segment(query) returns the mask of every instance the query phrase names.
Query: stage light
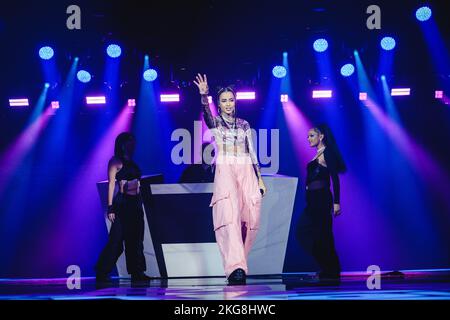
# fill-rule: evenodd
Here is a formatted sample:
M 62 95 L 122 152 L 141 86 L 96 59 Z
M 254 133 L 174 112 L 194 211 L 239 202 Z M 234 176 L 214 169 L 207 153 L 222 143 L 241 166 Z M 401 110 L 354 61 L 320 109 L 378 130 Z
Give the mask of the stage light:
M 392 50 L 395 48 L 396 44 L 396 42 L 394 38 L 390 37 L 385 37 L 381 40 L 380 44 L 383 49 L 387 51 Z
M 59 101 L 52 101 L 51 104 L 52 109 L 59 109 L 60 107 Z
M 286 68 L 282 66 L 275 66 L 272 70 L 272 74 L 277 78 L 284 78 L 286 76 L 287 72 Z
M 280 101 L 283 102 L 288 102 L 288 95 L 286 94 L 282 94 L 280 97 Z
M 435 91 L 435 98 L 438 99 L 443 99 L 444 94 L 443 91 L 439 90 Z
M 106 97 L 104 96 L 90 96 L 86 97 L 86 104 L 91 105 L 95 105 L 106 104 Z
M 156 80 L 158 75 L 156 70 L 152 69 L 149 69 L 145 71 L 143 75 L 144 79 L 145 80 L 149 82 Z
M 420 8 L 416 10 L 416 17 L 419 21 L 423 22 L 428 20 L 430 19 L 432 15 L 432 11 L 429 7 L 425 6 Z
M 314 99 L 319 98 L 331 98 L 332 96 L 332 90 L 314 90 L 312 96 Z
M 179 102 L 180 100 L 179 94 L 161 94 L 160 97 L 160 101 L 163 102 Z
M 212 104 L 213 100 L 212 101 L 212 96 L 208 96 L 208 103 L 211 104 Z
M 328 46 L 328 44 L 327 40 L 323 39 L 318 39 L 314 42 L 313 46 L 315 51 L 318 52 L 323 52 L 327 50 Z
M 11 107 L 20 106 L 29 106 L 29 100 L 25 98 L 21 99 L 9 99 L 9 103 Z
M 254 92 L 237 92 L 236 95 L 236 100 L 255 100 L 256 98 L 256 93 Z
M 410 88 L 398 88 L 394 89 L 391 89 L 391 96 L 409 96 L 410 94 Z
M 120 46 L 115 44 L 110 44 L 107 48 L 107 53 L 109 57 L 113 58 L 117 58 L 121 56 L 121 53 L 122 51 Z
M 77 78 L 80 82 L 87 83 L 91 80 L 91 76 L 90 73 L 84 70 L 79 70 L 77 74 Z
M 40 58 L 44 60 L 50 60 L 54 55 L 54 51 L 51 47 L 47 46 L 40 48 L 39 53 Z
M 367 93 L 365 92 L 360 92 L 359 95 L 359 100 L 362 101 L 366 101 L 367 99 Z
M 353 65 L 351 64 L 345 64 L 341 69 L 341 75 L 345 77 L 351 76 L 354 73 L 355 69 Z
M 285 59 L 288 55 L 288 53 L 287 52 L 283 52 L 283 56 Z
M 130 107 L 135 107 L 136 105 L 136 100 L 134 99 L 128 99 L 127 106 Z

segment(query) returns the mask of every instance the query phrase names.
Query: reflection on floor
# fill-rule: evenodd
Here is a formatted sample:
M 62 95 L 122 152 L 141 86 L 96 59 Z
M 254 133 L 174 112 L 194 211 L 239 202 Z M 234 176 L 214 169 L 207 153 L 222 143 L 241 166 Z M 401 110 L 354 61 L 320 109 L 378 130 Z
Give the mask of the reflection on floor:
M 267 300 L 376 300 L 450 300 L 450 270 L 437 270 L 405 271 L 399 274 L 394 273 L 382 274 L 381 290 L 368 290 L 367 283 L 368 274 L 364 273 L 344 273 L 340 285 L 333 285 L 318 282 L 313 274 L 285 274 L 281 275 L 249 277 L 246 286 L 227 286 L 224 278 L 177 278 L 152 280 L 150 283 L 132 284 L 129 279 L 113 279 L 112 285 L 101 287 L 97 285 L 94 278 L 81 278 L 81 289 L 68 290 L 66 279 L 0 279 L 0 300 L 22 299 L 29 300 L 51 299 L 56 300 L 114 299 L 131 300 Z

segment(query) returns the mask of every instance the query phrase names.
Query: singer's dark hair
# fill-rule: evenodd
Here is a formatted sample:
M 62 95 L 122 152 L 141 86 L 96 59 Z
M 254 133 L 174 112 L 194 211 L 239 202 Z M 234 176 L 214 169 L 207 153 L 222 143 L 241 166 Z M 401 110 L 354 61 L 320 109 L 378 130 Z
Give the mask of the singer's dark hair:
M 324 136 L 323 142 L 326 147 L 324 153 L 325 160 L 329 169 L 333 173 L 342 173 L 346 172 L 347 168 L 340 151 L 338 147 L 335 139 L 330 128 L 325 124 L 319 124 L 312 129 L 320 134 L 323 134 Z

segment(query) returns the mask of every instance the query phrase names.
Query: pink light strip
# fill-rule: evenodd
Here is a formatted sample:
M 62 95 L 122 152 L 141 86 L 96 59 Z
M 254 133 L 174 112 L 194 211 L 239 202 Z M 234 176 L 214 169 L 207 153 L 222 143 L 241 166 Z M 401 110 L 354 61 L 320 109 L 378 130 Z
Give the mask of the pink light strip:
M 255 100 L 256 98 L 256 93 L 254 92 L 237 92 L 236 100 Z
M 332 96 L 332 90 L 314 90 L 312 96 L 312 98 L 331 98 Z
M 406 96 L 410 95 L 410 88 L 398 88 L 396 89 L 392 89 L 391 92 L 391 96 Z
M 18 106 L 29 106 L 29 100 L 25 98 L 23 99 L 9 99 L 9 103 L 11 107 Z
M 179 94 L 161 94 L 160 97 L 160 101 L 163 102 L 179 102 L 180 100 Z
M 86 103 L 89 104 L 106 104 L 106 97 L 104 96 L 99 96 L 97 97 L 86 97 Z

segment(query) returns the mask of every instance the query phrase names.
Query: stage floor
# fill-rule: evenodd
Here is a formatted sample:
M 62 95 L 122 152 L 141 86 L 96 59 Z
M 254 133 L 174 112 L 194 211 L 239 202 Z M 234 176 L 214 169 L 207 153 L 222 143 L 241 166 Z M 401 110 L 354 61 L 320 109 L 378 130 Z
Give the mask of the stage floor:
M 369 290 L 366 284 L 367 274 L 362 272 L 343 273 L 341 284 L 337 286 L 321 285 L 315 280 L 313 274 L 304 273 L 267 276 L 249 277 L 246 286 L 227 286 L 224 278 L 176 278 L 152 280 L 149 284 L 132 285 L 129 279 L 113 278 L 113 285 L 108 287 L 97 287 L 94 278 L 82 278 L 80 289 L 68 290 L 65 279 L 0 279 L 0 300 L 82 300 L 105 299 L 134 300 L 450 300 L 450 269 L 441 270 L 426 270 L 402 271 L 405 277 L 401 278 L 383 276 L 380 290 Z

